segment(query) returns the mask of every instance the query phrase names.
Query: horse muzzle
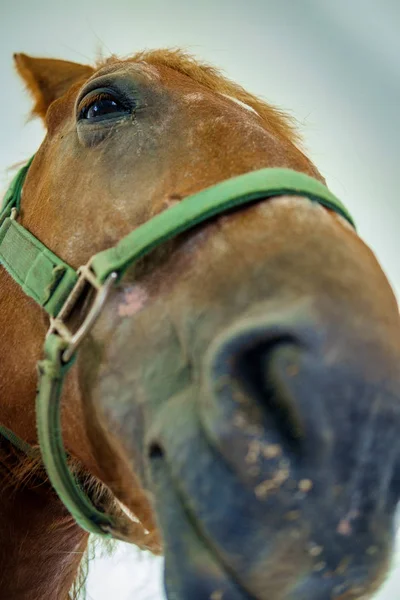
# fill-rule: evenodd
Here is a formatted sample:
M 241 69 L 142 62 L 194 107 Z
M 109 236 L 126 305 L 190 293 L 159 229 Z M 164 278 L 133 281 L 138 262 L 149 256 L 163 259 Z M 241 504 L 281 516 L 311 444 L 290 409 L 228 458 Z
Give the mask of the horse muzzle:
M 387 569 L 395 535 L 394 516 L 399 496 L 399 455 L 396 438 L 400 423 L 395 382 L 386 379 L 384 349 L 352 342 L 352 331 L 338 333 L 334 321 L 328 328 L 313 310 L 301 308 L 277 312 L 267 318 L 255 313 L 226 330 L 210 345 L 205 360 L 200 390 L 194 402 L 188 400 L 189 389 L 170 399 L 159 415 L 150 439 L 154 451 L 150 464 L 158 514 L 165 541 L 167 590 L 171 598 L 187 599 L 327 600 L 368 597 L 380 584 Z

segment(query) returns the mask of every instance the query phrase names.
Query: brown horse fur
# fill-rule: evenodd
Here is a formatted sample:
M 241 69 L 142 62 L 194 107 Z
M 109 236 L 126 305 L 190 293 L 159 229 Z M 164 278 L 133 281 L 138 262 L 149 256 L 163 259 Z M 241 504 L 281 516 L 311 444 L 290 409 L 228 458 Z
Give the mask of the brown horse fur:
M 63 398 L 63 438 L 80 471 L 99 484 L 95 501 L 109 510 L 118 510 L 108 490 L 134 514 L 137 521 L 132 530 L 132 541 L 158 552 L 161 545 L 153 507 L 163 501 L 164 489 L 149 485 L 143 458 L 153 437 L 175 452 L 168 432 L 185 412 L 178 398 L 168 402 L 171 413 L 162 410 L 163 394 L 173 397 L 177 375 L 198 381 L 199 367 L 211 339 L 254 303 L 265 302 L 264 279 L 270 290 L 281 290 L 281 296 L 271 303 L 274 311 L 294 297 L 335 299 L 335 319 L 344 321 L 343 334 L 349 345 L 330 348 L 330 359 L 350 351 L 349 330 L 360 342 L 352 353 L 369 362 L 368 377 L 393 382 L 400 355 L 397 303 L 374 257 L 342 218 L 304 200 L 282 198 L 229 214 L 167 245 L 139 264 L 133 281 L 131 275 L 115 292 L 68 379 Z M 164 50 L 140 53 L 121 61 L 116 56 L 94 67 L 15 54 L 15 64 L 34 100 L 33 113 L 43 119 L 48 133 L 29 171 L 23 193 L 21 220 L 40 240 L 76 268 L 96 252 L 112 245 L 133 228 L 179 199 L 229 177 L 261 167 L 285 166 L 322 179 L 317 170 L 298 147 L 298 137 L 289 118 L 220 75 L 214 68 L 201 64 L 180 51 Z M 1 467 L 6 483 L 0 491 L 0 600 L 66 600 L 88 540 L 51 491 L 38 461 L 32 464 L 2 443 Z M 37 363 L 48 324 L 46 316 L 1 269 L 0 421 L 32 445 L 37 444 L 34 409 Z M 138 109 L 138 120 L 116 122 L 107 132 L 81 129 L 77 137 L 75 104 L 84 87 L 100 78 L 115 78 L 140 89 L 144 102 Z M 272 600 L 284 600 L 299 576 L 319 560 L 300 552 L 307 530 L 294 524 L 293 539 L 280 539 L 273 557 L 249 579 L 253 595 Z M 387 566 L 389 549 L 385 546 L 365 583 L 340 596 L 344 598 L 366 597 L 379 585 Z M 260 484 L 255 490 L 278 490 L 287 477 L 282 478 Z M 123 400 L 128 389 L 133 391 L 137 408 Z M 239 434 L 237 428 L 229 439 L 230 453 Z M 127 341 L 124 332 L 134 318 L 135 324 Z M 166 530 L 162 530 L 167 553 L 171 544 Z M 228 248 L 235 258 L 235 269 L 226 258 Z M 176 430 L 177 440 L 184 433 L 185 424 Z M 214 447 L 226 455 L 221 439 Z M 236 427 L 243 428 L 243 417 L 236 419 Z M 345 494 L 338 484 L 335 494 Z M 351 521 L 344 520 L 350 533 Z

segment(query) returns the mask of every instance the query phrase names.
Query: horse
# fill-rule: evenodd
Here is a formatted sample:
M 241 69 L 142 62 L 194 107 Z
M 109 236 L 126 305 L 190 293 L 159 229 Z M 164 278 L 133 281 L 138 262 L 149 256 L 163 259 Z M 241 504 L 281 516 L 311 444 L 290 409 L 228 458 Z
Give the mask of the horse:
M 390 564 L 395 535 L 395 513 L 400 494 L 399 428 L 400 424 L 400 318 L 395 296 L 373 253 L 359 237 L 349 216 L 335 202 L 316 201 L 311 192 L 300 193 L 297 184 L 221 210 L 164 239 L 128 266 L 121 277 L 75 301 L 73 320 L 78 320 L 96 295 L 97 317 L 81 333 L 79 354 L 61 355 L 69 368 L 62 390 L 62 419 L 59 426 L 71 475 L 95 509 L 101 531 L 165 556 L 165 587 L 168 598 L 182 600 L 313 600 L 370 598 L 381 585 Z M 36 246 L 49 251 L 73 272 L 139 230 L 154 236 L 155 224 L 173 220 L 191 199 L 191 210 L 198 211 L 207 189 L 222 193 L 281 169 L 325 189 L 325 180 L 303 150 L 296 124 L 283 112 L 179 49 L 146 50 L 124 59 L 113 56 L 92 66 L 16 53 L 15 66 L 33 100 L 33 115 L 42 119 L 46 129 L 45 139 L 11 191 L 17 202 L 4 221 Z M 80 566 L 90 537 L 51 480 L 36 423 L 37 364 L 48 328 L 51 338 L 64 330 L 55 308 L 50 316 L 2 260 L 0 267 L 0 448 L 2 483 L 0 490 L 0 597 L 9 600 L 63 600 L 78 596 Z M 91 266 L 82 272 L 83 286 L 92 287 Z M 30 277 L 35 259 L 27 255 L 24 268 Z M 46 376 L 44 362 L 39 362 L 39 378 Z

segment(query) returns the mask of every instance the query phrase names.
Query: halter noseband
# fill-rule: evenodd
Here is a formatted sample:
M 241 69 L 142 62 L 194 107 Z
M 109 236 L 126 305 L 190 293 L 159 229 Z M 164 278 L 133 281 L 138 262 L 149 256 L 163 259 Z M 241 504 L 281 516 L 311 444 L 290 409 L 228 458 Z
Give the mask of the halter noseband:
M 96 509 L 70 472 L 61 432 L 61 398 L 64 379 L 75 359 L 80 343 L 90 330 L 99 315 L 111 289 L 123 276 L 130 266 L 164 242 L 213 217 L 234 208 L 272 197 L 287 195 L 306 197 L 334 211 L 343 217 L 355 228 L 354 221 L 342 203 L 320 182 L 304 174 L 287 169 L 269 168 L 247 173 L 222 182 L 184 199 L 178 204 L 157 215 L 122 238 L 116 246 L 94 255 L 87 264 L 76 271 L 50 250 L 17 221 L 20 208 L 22 187 L 32 160 L 18 172 L 5 195 L 0 213 L 0 263 L 29 296 L 33 298 L 50 315 L 50 328 L 44 344 L 44 359 L 38 362 L 39 383 L 36 401 L 36 413 L 38 437 L 43 462 L 50 480 L 59 497 L 79 525 L 88 532 L 123 539 L 112 517 Z M 29 453 L 29 445 L 5 427 L 0 426 L 0 433 L 21 450 Z M 72 331 L 67 325 L 68 318 L 79 310 L 82 324 Z M 79 308 L 90 290 L 94 298 L 85 315 Z

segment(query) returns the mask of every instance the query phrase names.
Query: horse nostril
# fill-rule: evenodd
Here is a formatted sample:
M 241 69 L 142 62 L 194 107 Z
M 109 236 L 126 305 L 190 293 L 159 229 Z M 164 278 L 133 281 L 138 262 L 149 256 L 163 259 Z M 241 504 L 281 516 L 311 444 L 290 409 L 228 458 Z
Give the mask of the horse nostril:
M 239 384 L 247 396 L 258 404 L 262 411 L 264 426 L 277 432 L 288 447 L 297 454 L 300 450 L 301 442 L 304 435 L 302 418 L 296 401 L 286 384 L 287 378 L 294 377 L 298 374 L 300 357 L 303 350 L 297 341 L 288 335 L 268 342 L 258 342 L 253 346 L 238 354 L 235 359 L 231 375 Z
M 240 427 L 244 439 L 256 436 L 272 445 L 278 445 L 288 458 L 307 464 L 322 464 L 332 448 L 332 434 L 325 408 L 325 398 L 337 378 L 325 361 L 323 348 L 324 332 L 311 316 L 289 307 L 288 310 L 245 319 L 226 330 L 218 337 L 210 348 L 205 361 L 205 372 L 211 388 L 210 400 L 204 404 L 204 418 L 216 440 L 229 435 L 230 423 L 239 434 Z
M 164 451 L 162 447 L 159 443 L 155 442 L 152 442 L 149 447 L 148 452 L 148 456 L 150 460 L 161 459 L 164 457 Z

